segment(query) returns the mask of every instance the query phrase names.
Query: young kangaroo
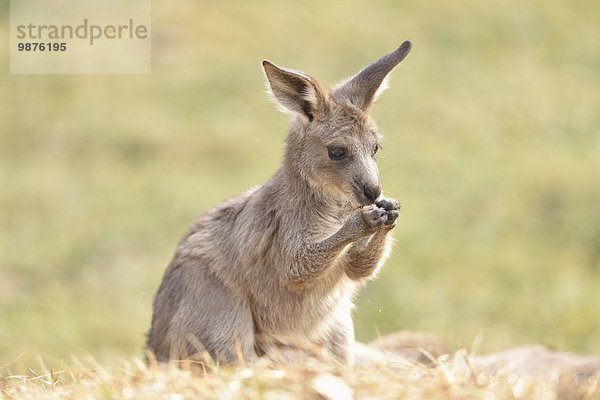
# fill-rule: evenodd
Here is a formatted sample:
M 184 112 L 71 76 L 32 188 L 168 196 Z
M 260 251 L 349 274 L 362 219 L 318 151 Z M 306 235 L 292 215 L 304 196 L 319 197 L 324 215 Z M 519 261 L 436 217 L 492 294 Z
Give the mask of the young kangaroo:
M 304 73 L 279 67 L 268 61 L 262 63 L 272 94 L 283 110 L 294 116 L 287 137 L 283 165 L 269 181 L 227 201 L 202 215 L 181 240 L 155 297 L 152 323 L 147 340 L 147 350 L 153 353 L 158 361 L 188 358 L 201 350 L 222 364 L 232 364 L 242 359 L 250 362 L 264 355 L 269 356 L 286 345 L 303 343 L 325 349 L 344 363 L 353 363 L 354 334 L 351 313 L 353 295 L 362 283 L 376 274 L 389 253 L 390 241 L 389 231 L 395 227 L 400 205 L 396 200 L 383 197 L 376 160 L 381 136 L 368 112 L 385 85 L 385 78 L 405 57 L 411 49 L 411 42 L 405 41 L 399 48 L 370 65 L 353 77 L 329 90 Z

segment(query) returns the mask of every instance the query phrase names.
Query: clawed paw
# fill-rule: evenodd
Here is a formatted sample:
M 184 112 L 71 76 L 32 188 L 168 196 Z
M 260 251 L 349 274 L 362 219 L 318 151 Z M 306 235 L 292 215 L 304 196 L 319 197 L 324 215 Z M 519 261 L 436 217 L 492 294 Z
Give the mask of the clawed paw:
M 389 198 L 382 198 L 375 203 L 378 208 L 385 210 L 387 218 L 385 224 L 388 227 L 393 228 L 400 213 L 400 204 L 397 200 Z
M 375 230 L 380 227 L 384 225 L 387 221 L 388 217 L 386 209 L 380 208 L 373 204 L 368 206 L 363 207 L 361 214 L 364 222 L 370 230 Z
M 389 230 L 395 227 L 400 211 L 400 205 L 397 200 L 384 198 L 384 199 L 379 200 L 374 204 L 364 206 L 360 212 L 363 221 L 368 233 L 373 233 L 381 229 Z

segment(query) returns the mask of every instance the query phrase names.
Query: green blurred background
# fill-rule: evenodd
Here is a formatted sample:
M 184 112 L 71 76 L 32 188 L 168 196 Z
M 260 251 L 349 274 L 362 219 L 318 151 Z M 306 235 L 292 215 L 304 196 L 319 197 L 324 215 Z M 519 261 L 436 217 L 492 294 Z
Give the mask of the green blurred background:
M 386 140 L 379 167 L 386 192 L 403 203 L 393 254 L 379 278 L 359 293 L 355 321 L 358 338 L 365 341 L 401 328 L 435 332 L 452 345 L 469 347 L 478 336 L 485 352 L 537 341 L 571 351 L 600 353 L 600 1 L 395 1 L 293 2 L 267 1 L 257 4 L 239 1 L 153 1 L 153 71 L 151 75 L 11 76 L 8 70 L 8 1 L 2 1 L 0 43 L 4 57 L 0 73 L 0 364 L 25 351 L 52 359 L 89 353 L 103 361 L 140 353 L 150 320 L 152 297 L 179 238 L 198 214 L 223 200 L 269 178 L 280 164 L 287 121 L 266 99 L 260 62 L 263 58 L 307 72 L 331 85 L 391 50 L 408 38 L 414 41 L 413 51 L 393 74 L 390 87 L 373 111 Z

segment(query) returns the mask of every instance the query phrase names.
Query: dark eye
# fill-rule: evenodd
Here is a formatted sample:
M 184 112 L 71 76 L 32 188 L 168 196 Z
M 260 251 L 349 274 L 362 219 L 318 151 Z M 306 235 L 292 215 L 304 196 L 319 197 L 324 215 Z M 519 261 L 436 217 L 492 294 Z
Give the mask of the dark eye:
M 382 149 L 382 146 L 380 144 L 376 144 L 374 147 L 373 152 L 373 156 L 375 156 L 376 155 L 378 151 Z
M 328 146 L 328 151 L 329 157 L 333 160 L 340 160 L 344 158 L 346 154 L 346 149 L 342 147 L 336 146 L 330 146 L 329 148 Z

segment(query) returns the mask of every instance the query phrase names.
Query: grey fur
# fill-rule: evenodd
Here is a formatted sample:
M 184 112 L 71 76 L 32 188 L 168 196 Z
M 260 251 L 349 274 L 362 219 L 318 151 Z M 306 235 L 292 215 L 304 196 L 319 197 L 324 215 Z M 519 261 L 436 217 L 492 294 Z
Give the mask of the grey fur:
M 399 211 L 398 201 L 381 197 L 381 189 L 375 156 L 381 137 L 374 122 L 367 113 L 384 78 L 404 57 L 410 48 L 410 42 L 406 42 L 398 50 L 382 58 L 336 89 L 329 91 L 308 75 L 263 61 L 263 66 L 273 96 L 285 110 L 294 116 L 287 136 L 284 164 L 269 181 L 225 202 L 201 216 L 181 240 L 155 297 L 152 324 L 145 347 L 160 361 L 188 358 L 203 352 L 223 364 L 254 360 L 264 355 L 275 358 L 285 346 L 324 348 L 344 363 L 352 363 L 354 336 L 351 316 L 352 298 L 361 283 L 375 275 L 389 253 L 390 241 L 389 231 L 395 227 Z M 345 147 L 347 156 L 342 160 L 332 159 L 327 146 Z

